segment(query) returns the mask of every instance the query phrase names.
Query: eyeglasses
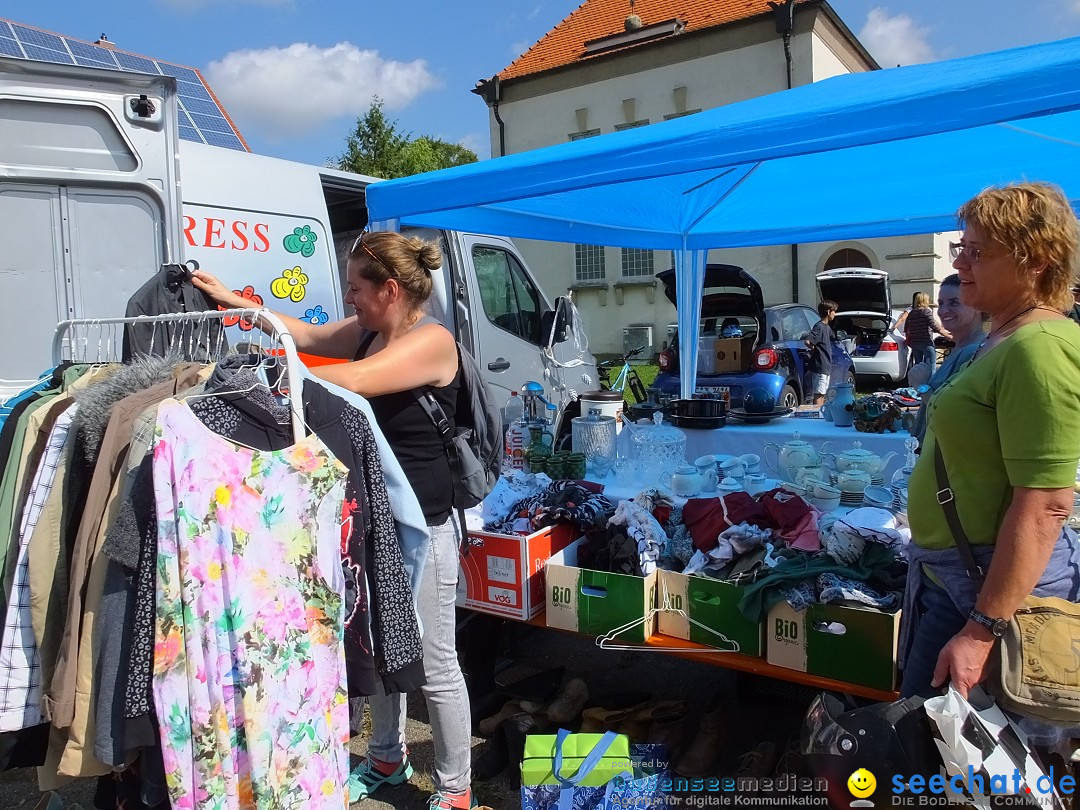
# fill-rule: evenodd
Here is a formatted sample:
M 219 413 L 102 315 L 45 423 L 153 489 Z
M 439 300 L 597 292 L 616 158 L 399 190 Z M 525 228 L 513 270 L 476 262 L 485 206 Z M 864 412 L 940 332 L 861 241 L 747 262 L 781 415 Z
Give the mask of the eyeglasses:
M 362 241 L 365 232 L 362 232 L 356 239 L 352 247 L 349 252 L 351 256 L 359 246 L 369 258 L 376 263 L 384 268 L 389 274 L 394 275 L 391 269 L 367 244 Z
M 969 263 L 976 263 L 980 260 L 981 250 L 961 242 L 959 243 L 950 243 L 949 246 L 951 261 L 955 262 L 963 255 Z

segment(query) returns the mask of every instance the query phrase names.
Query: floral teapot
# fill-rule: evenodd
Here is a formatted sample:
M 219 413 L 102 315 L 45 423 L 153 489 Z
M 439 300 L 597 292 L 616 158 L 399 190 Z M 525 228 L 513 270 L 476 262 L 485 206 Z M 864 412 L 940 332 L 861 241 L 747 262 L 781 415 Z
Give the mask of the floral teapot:
M 828 442 L 823 447 L 823 457 L 830 459 L 837 472 L 841 473 L 850 470 L 860 470 L 867 473 L 871 476 L 880 476 L 891 459 L 898 454 L 892 450 L 883 457 L 862 448 L 861 442 L 855 441 L 852 448 L 838 453 L 824 452 Z
M 780 446 L 770 442 L 764 446 L 764 454 L 767 466 L 784 481 L 795 484 L 797 470 L 804 467 L 816 467 L 820 465 L 821 459 L 819 452 L 808 442 L 801 440 L 800 433 L 796 431 L 791 440 Z M 770 450 L 775 453 L 775 459 L 770 461 Z

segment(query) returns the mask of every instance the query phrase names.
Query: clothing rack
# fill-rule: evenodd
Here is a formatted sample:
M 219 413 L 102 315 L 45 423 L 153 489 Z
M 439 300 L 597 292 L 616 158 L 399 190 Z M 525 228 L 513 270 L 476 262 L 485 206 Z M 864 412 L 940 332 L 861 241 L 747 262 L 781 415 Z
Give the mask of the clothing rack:
M 259 347 L 265 338 L 280 343 L 284 352 L 286 372 L 290 390 L 288 398 L 294 435 L 298 440 L 307 434 L 303 414 L 302 386 L 303 376 L 294 338 L 285 324 L 277 315 L 265 308 L 243 308 L 129 317 L 74 319 L 59 322 L 54 333 L 52 354 L 54 366 L 60 364 L 65 359 L 80 360 L 78 348 L 81 339 L 83 350 L 81 359 L 90 362 L 118 362 L 122 340 L 117 338 L 116 327 L 144 323 L 190 322 L 193 326 L 191 340 L 197 337 L 200 324 L 235 317 L 250 321 L 258 318 L 273 329 L 259 335 Z M 97 329 L 97 351 L 92 359 L 89 351 L 90 331 Z M 182 330 L 178 341 L 181 345 L 185 337 Z M 207 356 L 207 362 L 214 358 Z

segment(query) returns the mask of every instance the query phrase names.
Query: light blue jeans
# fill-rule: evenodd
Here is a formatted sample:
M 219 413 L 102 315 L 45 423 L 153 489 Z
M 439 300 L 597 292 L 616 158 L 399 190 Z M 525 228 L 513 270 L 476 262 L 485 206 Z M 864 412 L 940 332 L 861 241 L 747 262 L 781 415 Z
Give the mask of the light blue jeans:
M 429 527 L 431 541 L 420 584 L 417 606 L 423 637 L 423 658 L 426 684 L 421 688 L 427 704 L 434 750 L 434 782 L 437 791 L 460 792 L 469 788 L 471 780 L 471 727 L 469 697 L 456 652 L 456 594 L 459 566 L 456 521 L 453 516 L 443 524 Z M 373 729 L 369 752 L 373 757 L 390 762 L 400 761 L 406 751 L 406 696 L 398 694 L 369 697 Z

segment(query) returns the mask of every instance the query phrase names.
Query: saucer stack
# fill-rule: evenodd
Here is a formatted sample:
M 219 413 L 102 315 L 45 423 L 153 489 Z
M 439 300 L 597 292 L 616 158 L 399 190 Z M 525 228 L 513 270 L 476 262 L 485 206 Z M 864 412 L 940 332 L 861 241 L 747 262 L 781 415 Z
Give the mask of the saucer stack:
M 871 485 L 876 486 L 884 486 L 884 475 L 871 475 Z
M 841 491 L 840 502 L 842 506 L 855 507 L 862 505 L 864 497 L 863 492 L 851 492 Z

